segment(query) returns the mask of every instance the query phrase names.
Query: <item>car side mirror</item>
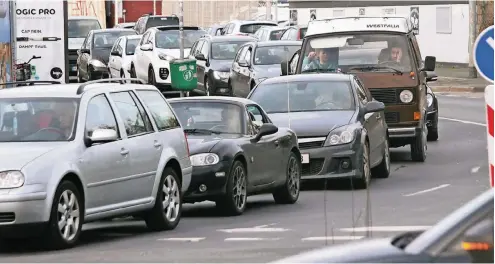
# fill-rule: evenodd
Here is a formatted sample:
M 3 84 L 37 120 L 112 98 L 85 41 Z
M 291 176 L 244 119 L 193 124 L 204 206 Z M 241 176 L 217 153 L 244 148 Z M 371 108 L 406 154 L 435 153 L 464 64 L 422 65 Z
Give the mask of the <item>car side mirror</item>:
M 278 127 L 270 123 L 264 123 L 260 128 L 258 133 L 254 139 L 256 142 L 260 140 L 263 136 L 265 136 L 277 133 L 278 131 Z
M 424 66 L 422 70 L 425 71 L 434 71 L 436 66 L 436 57 L 434 56 L 426 56 L 425 59 Z
M 462 248 L 469 253 L 472 259 L 472 263 L 494 263 L 493 237 L 494 227 L 494 223 L 492 219 L 485 219 L 468 229 L 464 235 L 464 238 L 462 242 Z
M 244 61 L 239 61 L 238 64 L 239 66 L 244 67 L 248 67 L 249 65 L 247 61 L 243 60 Z
M 115 50 L 111 52 L 111 55 L 114 56 L 119 56 L 120 57 L 121 56 L 119 52 Z
M 437 75 L 436 73 L 432 71 L 428 71 L 427 73 L 426 71 L 426 81 L 429 82 L 433 81 L 437 81 L 438 76 Z
M 149 44 L 144 44 L 140 46 L 140 49 L 143 51 L 152 51 L 153 49 L 153 48 L 152 44 L 151 44 L 147 43 Z
M 253 121 L 252 123 L 258 127 L 262 127 L 263 126 L 263 122 L 261 121 Z
M 384 103 L 377 101 L 369 101 L 364 107 L 363 115 L 364 114 L 383 111 L 385 110 L 385 106 Z
M 92 134 L 91 137 L 87 137 L 86 144 L 87 147 L 91 146 L 95 144 L 99 144 L 111 142 L 118 140 L 118 135 L 116 131 L 112 129 L 95 129 Z
M 199 53 L 201 54 L 196 54 L 195 57 L 196 59 L 202 61 L 206 61 L 206 59 L 204 55 L 205 54 L 203 54 Z

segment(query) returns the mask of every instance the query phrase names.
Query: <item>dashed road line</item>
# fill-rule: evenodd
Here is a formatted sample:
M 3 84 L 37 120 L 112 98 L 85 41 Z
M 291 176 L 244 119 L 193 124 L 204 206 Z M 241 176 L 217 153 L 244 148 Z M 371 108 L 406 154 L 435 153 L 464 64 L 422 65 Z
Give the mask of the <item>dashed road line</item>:
M 478 173 L 478 172 L 480 168 L 480 166 L 476 166 L 478 167 L 474 167 L 471 169 L 471 173 L 473 174 Z
M 443 185 L 439 185 L 439 186 L 424 190 L 408 194 L 402 195 L 405 197 L 409 197 L 418 195 L 434 191 L 450 186 L 450 184 L 441 184 Z
M 370 227 L 363 227 L 347 228 L 343 228 L 339 229 L 339 231 L 344 232 L 365 232 L 369 231 L 374 232 L 398 232 L 419 231 L 423 231 L 428 229 L 432 226 L 372 226 Z
M 358 240 L 364 238 L 364 236 L 334 236 L 330 237 L 311 237 L 303 238 L 300 240 L 304 242 L 307 241 L 341 241 Z
M 276 241 L 282 239 L 280 238 L 270 238 L 252 237 L 234 237 L 230 238 L 227 238 L 223 240 L 226 241 L 239 241 L 237 242 L 244 241 Z
M 456 122 L 467 124 L 475 125 L 480 126 L 486 127 L 486 124 L 482 123 L 475 122 L 471 121 L 456 119 L 444 117 L 437 117 L 442 120 L 446 120 Z
M 183 242 L 199 242 L 206 239 L 206 237 L 194 237 L 192 238 L 162 238 L 157 240 L 160 241 L 166 241 Z

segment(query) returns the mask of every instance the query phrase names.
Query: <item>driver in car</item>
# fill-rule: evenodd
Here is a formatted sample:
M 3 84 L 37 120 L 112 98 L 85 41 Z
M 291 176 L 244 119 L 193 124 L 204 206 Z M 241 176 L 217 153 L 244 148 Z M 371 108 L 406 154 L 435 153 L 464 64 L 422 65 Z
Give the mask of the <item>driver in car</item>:
M 56 112 L 56 116 L 58 120 L 56 128 L 63 134 L 65 138 L 69 138 L 72 132 L 72 127 L 74 122 L 75 114 L 75 106 L 71 103 L 57 103 L 56 102 L 54 111 Z
M 229 108 L 222 110 L 222 125 L 221 125 L 217 127 L 223 127 L 225 131 L 225 132 L 232 133 L 240 133 L 241 131 L 241 123 L 239 119 L 240 119 L 239 112 L 233 109 Z
M 338 71 L 338 62 L 335 60 L 338 59 L 334 55 L 338 52 L 338 48 L 323 48 L 321 49 L 317 49 L 313 52 L 310 52 L 307 57 L 303 61 L 303 71 L 318 69 L 325 70 L 331 70 Z

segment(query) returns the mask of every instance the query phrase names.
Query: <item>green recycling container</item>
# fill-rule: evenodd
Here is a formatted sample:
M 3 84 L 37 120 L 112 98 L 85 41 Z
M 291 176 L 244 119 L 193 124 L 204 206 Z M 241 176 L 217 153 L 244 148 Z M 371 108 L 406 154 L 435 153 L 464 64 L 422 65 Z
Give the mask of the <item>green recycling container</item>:
M 192 59 L 177 59 L 179 60 L 174 60 L 170 62 L 171 85 L 173 89 L 181 91 L 191 91 L 197 87 L 197 77 L 196 60 Z

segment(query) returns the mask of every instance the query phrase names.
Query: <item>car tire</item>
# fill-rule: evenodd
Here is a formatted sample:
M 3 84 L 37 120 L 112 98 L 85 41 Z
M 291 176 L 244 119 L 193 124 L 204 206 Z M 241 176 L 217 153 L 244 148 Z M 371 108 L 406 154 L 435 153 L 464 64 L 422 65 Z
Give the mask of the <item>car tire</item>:
M 301 160 L 295 152 L 291 152 L 289 156 L 288 163 L 286 171 L 286 180 L 284 185 L 275 190 L 272 194 L 274 199 L 276 203 L 281 204 L 293 204 L 297 202 L 300 193 L 300 189 L 301 183 L 300 184 L 301 174 Z
M 413 161 L 422 162 L 426 161 L 427 141 L 427 135 L 428 131 L 426 127 L 426 122 L 423 122 L 422 133 L 414 138 L 414 142 L 411 145 L 411 157 Z
M 432 125 L 428 130 L 427 140 L 430 141 L 437 141 L 439 137 L 438 132 L 438 113 L 436 113 Z
M 207 96 L 211 96 L 210 88 L 211 88 L 208 82 L 209 81 L 207 76 L 206 78 L 205 76 L 204 81 L 205 95 Z
M 84 202 L 78 189 L 74 183 L 70 181 L 63 181 L 56 189 L 50 213 L 50 219 L 48 225 L 46 237 L 49 242 L 47 246 L 52 249 L 63 249 L 70 248 L 76 245 L 80 236 L 84 219 Z M 60 227 L 60 223 L 64 223 L 62 227 Z
M 390 151 L 389 147 L 388 138 L 386 138 L 384 145 L 385 143 L 384 151 L 381 163 L 377 166 L 376 167 L 371 169 L 371 173 L 372 177 L 377 178 L 388 178 L 390 174 Z
M 246 170 L 242 162 L 238 160 L 235 160 L 231 168 L 227 182 L 226 187 L 226 192 L 225 196 L 216 201 L 216 207 L 222 212 L 226 215 L 231 216 L 235 216 L 243 214 L 245 210 L 247 202 L 247 175 Z M 238 199 L 235 199 L 237 195 Z
M 148 228 L 153 231 L 158 231 L 171 230 L 175 229 L 180 221 L 182 210 L 182 200 L 181 185 L 177 174 L 171 167 L 166 167 L 163 172 L 159 187 L 156 195 L 155 204 L 153 208 L 147 212 L 144 216 L 145 221 Z
M 233 87 L 232 86 L 230 80 L 228 82 L 228 87 L 229 91 L 228 93 L 230 94 L 227 94 L 231 97 L 234 97 Z
M 352 180 L 353 184 L 353 188 L 360 189 L 366 189 L 369 187 L 371 176 L 370 162 L 369 143 L 368 141 L 364 141 L 362 153 L 363 153 L 362 162 L 361 167 L 362 165 L 362 176 L 361 174 L 359 178 L 356 178 Z
M 126 78 L 124 73 L 122 69 L 120 72 L 120 78 L 125 79 Z M 124 84 L 128 81 L 120 81 L 121 84 Z
M 88 79 L 86 80 L 91 81 L 93 80 L 92 72 L 92 69 L 90 68 L 89 67 L 87 71 L 88 75 Z
M 137 78 L 137 77 L 134 65 L 131 65 L 131 69 L 130 74 L 131 78 Z
M 153 67 L 151 66 L 148 71 L 148 84 L 155 86 L 156 86 L 156 81 Z

